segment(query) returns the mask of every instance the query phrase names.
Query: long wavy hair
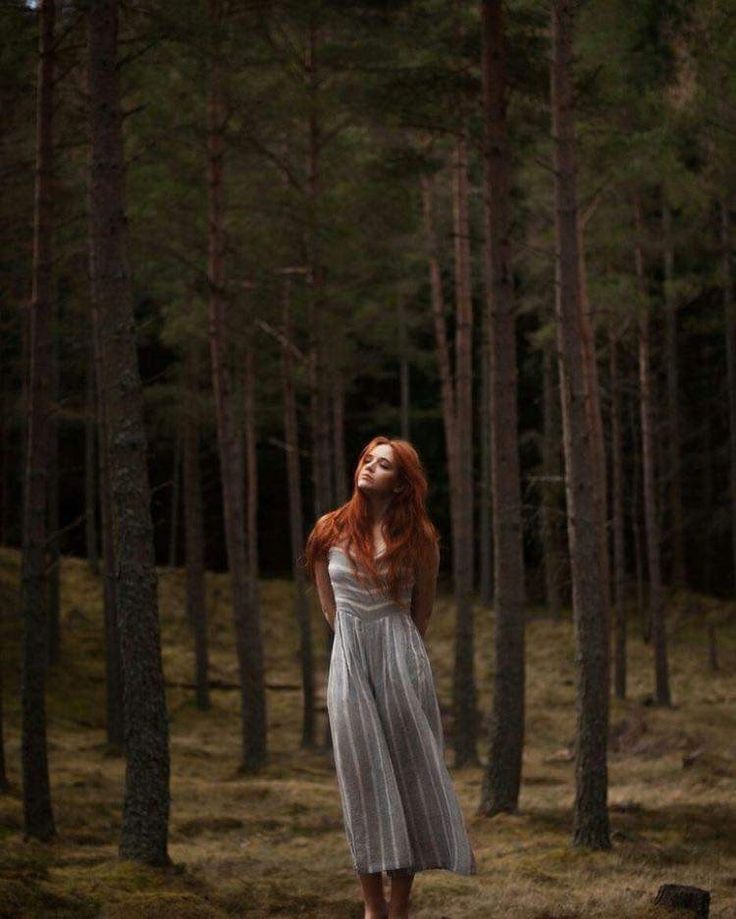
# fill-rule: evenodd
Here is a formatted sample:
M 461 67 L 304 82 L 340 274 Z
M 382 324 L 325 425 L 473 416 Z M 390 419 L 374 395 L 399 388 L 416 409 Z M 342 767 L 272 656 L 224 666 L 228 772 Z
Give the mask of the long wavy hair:
M 439 542 L 439 532 L 427 515 L 426 502 L 428 487 L 426 474 L 416 450 L 408 441 L 379 435 L 370 440 L 361 451 L 353 477 L 353 492 L 351 498 L 340 507 L 321 516 L 308 536 L 304 553 L 304 567 L 310 580 L 314 581 L 316 560 L 327 556 L 330 547 L 342 542 L 358 579 L 365 584 L 360 568 L 368 574 L 367 582 L 382 590 L 401 607 L 407 608 L 401 593 L 421 565 L 435 563 L 435 547 Z M 379 444 L 391 445 L 398 472 L 396 484 L 403 486 L 400 492 L 394 494 L 382 520 L 382 531 L 386 549 L 379 559 L 383 570 L 379 571 L 373 556 L 372 525 L 369 501 L 357 485 L 366 454 Z

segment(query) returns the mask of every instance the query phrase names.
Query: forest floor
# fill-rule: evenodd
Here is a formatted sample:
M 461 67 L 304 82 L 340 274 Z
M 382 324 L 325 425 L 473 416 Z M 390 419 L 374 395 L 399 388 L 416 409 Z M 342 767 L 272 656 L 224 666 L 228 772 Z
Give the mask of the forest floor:
M 62 655 L 48 675 L 48 733 L 52 795 L 58 838 L 49 845 L 23 841 L 20 784 L 20 624 L 18 611 L 19 553 L 0 548 L 0 593 L 6 751 L 11 792 L 0 797 L 0 917 L 86 917 L 178 919 L 279 916 L 355 919 L 362 917 L 361 900 L 343 829 L 337 785 L 329 753 L 300 751 L 301 705 L 297 629 L 293 619 L 290 582 L 263 580 L 262 607 L 267 670 L 270 762 L 259 776 L 239 773 L 239 693 L 230 689 L 213 689 L 211 711 L 197 711 L 192 697 L 193 647 L 184 612 L 184 571 L 161 569 L 159 579 L 164 662 L 171 727 L 171 870 L 144 867 L 117 859 L 125 762 L 106 751 L 101 585 L 80 559 L 62 558 Z M 667 599 L 672 709 L 647 705 L 654 677 L 651 647 L 643 642 L 638 621 L 630 621 L 628 701 L 612 700 L 609 790 L 612 849 L 593 853 L 571 845 L 574 772 L 569 750 L 575 730 L 574 639 L 569 609 L 556 622 L 531 609 L 527 630 L 526 742 L 519 813 L 491 818 L 476 817 L 483 767 L 452 768 L 452 742 L 446 743 L 446 759 L 459 795 L 478 865 L 478 874 L 467 878 L 442 869 L 417 874 L 412 891 L 412 915 L 418 919 L 594 919 L 656 916 L 652 903 L 662 883 L 690 884 L 710 890 L 713 919 L 736 915 L 736 607 L 707 596 L 680 593 Z M 207 573 L 211 677 L 227 684 L 237 681 L 227 574 Z M 426 638 L 444 714 L 450 699 L 454 617 L 450 595 L 441 588 Z M 486 734 L 493 670 L 491 610 L 476 606 L 477 675 L 483 721 L 479 754 L 487 762 Z M 324 619 L 313 601 L 313 631 L 319 668 L 318 739 L 324 737 Z M 706 622 L 717 622 L 719 670 L 709 670 Z

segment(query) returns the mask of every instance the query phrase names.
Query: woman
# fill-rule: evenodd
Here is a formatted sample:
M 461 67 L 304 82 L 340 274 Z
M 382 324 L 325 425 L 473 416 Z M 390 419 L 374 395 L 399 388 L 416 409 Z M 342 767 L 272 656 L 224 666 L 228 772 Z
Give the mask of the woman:
M 463 874 L 476 874 L 476 865 L 456 793 L 444 761 L 444 738 L 433 675 L 424 640 L 434 601 L 439 560 L 438 535 L 425 510 L 427 480 L 417 453 L 407 441 L 379 436 L 370 441 L 359 456 L 351 500 L 318 520 L 306 543 L 305 566 L 317 588 L 323 612 L 334 633 L 326 696 L 345 831 L 365 902 L 365 919 L 408 916 L 409 896 L 415 872 L 441 867 Z M 391 877 L 390 904 L 385 903 L 382 871 Z

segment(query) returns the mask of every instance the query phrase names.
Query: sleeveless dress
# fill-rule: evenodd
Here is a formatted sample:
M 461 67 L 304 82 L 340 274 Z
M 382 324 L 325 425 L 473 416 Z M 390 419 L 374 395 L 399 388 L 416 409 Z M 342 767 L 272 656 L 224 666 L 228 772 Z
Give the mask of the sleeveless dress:
M 431 665 L 423 639 L 409 613 L 372 585 L 360 583 L 352 570 L 352 560 L 339 546 L 329 548 L 328 570 L 336 602 L 334 634 L 326 693 L 337 781 L 342 805 L 343 822 L 355 872 L 407 874 L 438 867 L 466 875 L 477 874 L 476 863 L 453 782 L 444 761 L 444 737 Z M 401 600 L 409 601 L 412 587 L 409 583 Z

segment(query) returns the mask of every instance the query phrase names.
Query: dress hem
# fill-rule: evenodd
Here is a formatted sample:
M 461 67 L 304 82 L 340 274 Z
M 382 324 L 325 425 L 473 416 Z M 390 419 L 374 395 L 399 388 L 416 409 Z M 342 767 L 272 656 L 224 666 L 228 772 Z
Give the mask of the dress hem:
M 414 874 L 429 870 L 444 870 L 466 876 L 476 875 L 478 872 L 475 866 L 469 870 L 460 870 L 444 864 L 426 864 L 428 865 L 377 867 L 365 869 L 361 869 L 353 865 L 353 870 L 355 873 L 368 874 L 380 873 L 384 872 L 402 874 Z

